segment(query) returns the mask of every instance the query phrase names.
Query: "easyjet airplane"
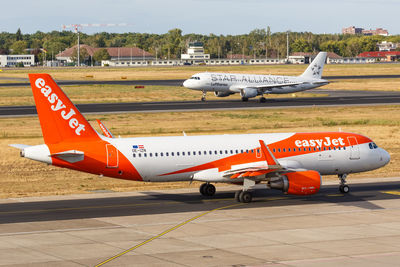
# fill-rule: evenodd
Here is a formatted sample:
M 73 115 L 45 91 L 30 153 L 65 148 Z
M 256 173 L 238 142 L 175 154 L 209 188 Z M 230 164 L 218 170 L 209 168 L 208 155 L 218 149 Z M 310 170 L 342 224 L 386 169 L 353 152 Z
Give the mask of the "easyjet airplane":
M 265 102 L 264 94 L 284 94 L 297 92 L 307 90 L 325 85 L 329 83 L 327 80 L 321 79 L 324 65 L 327 56 L 327 52 L 320 52 L 304 72 L 304 73 L 298 76 L 264 75 L 243 74 L 225 73 L 218 73 L 204 72 L 195 74 L 191 78 L 184 81 L 183 86 L 190 89 L 195 90 L 202 91 L 203 93 L 201 100 L 205 102 L 206 92 L 213 92 L 218 97 L 226 97 L 236 93 L 240 93 L 243 102 L 260 95 L 260 102 Z
M 129 180 L 157 182 L 186 181 L 203 181 L 199 191 L 206 196 L 214 195 L 215 187 L 212 183 L 230 183 L 244 185 L 235 195 L 236 200 L 249 203 L 252 199 L 251 190 L 259 183 L 264 183 L 268 188 L 281 190 L 289 194 L 306 195 L 317 193 L 321 185 L 321 175 L 338 174 L 341 183 L 340 190 L 345 193 L 349 191 L 349 187 L 345 184 L 347 174 L 372 170 L 386 165 L 391 158 L 384 149 L 380 148 L 369 138 L 358 134 L 339 132 L 255 134 L 192 136 L 121 138 L 113 138 L 111 134 L 105 127 L 101 127 L 107 137 L 97 133 L 48 74 L 30 74 L 29 76 L 41 126 L 45 144 L 33 146 L 21 145 L 11 145 L 20 149 L 22 157 L 58 166 L 99 175 Z

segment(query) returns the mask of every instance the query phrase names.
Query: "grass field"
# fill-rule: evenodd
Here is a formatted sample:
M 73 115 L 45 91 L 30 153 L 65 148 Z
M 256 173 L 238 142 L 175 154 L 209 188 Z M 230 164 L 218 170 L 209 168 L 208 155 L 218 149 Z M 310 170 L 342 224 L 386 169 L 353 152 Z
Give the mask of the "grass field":
M 155 79 L 186 79 L 196 73 L 205 71 L 214 72 L 225 72 L 284 75 L 300 75 L 307 67 L 307 65 L 247 65 L 231 66 L 191 66 L 169 67 L 112 68 L 108 67 L 104 68 L 100 67 L 63 68 L 43 68 L 39 67 L 31 68 L 22 68 L 18 69 L 12 68 L 5 68 L 0 74 L 0 78 L 4 77 L 27 78 L 27 73 L 50 73 L 55 79 L 64 80 L 119 80 L 123 78 L 130 80 Z M 400 74 L 400 64 L 332 64 L 324 66 L 323 76 L 344 75 L 367 75 Z
M 262 110 L 168 113 L 163 113 L 92 115 L 86 117 L 91 121 L 100 118 L 116 136 L 120 135 L 124 137 L 174 135 L 181 135 L 184 130 L 188 135 L 211 134 L 240 133 L 284 132 L 336 131 L 340 129 L 344 131 L 360 133 L 370 137 L 380 146 L 389 151 L 392 157 L 390 164 L 385 167 L 372 172 L 350 175 L 349 179 L 363 177 L 383 177 L 398 176 L 400 172 L 400 114 L 398 106 L 377 106 L 375 107 L 353 107 L 305 108 Z M 0 118 L 0 145 L 2 153 L 0 155 L 0 198 L 14 197 L 81 193 L 86 193 L 96 190 L 107 190 L 120 191 L 143 190 L 154 188 L 167 188 L 188 187 L 189 183 L 178 183 L 154 184 L 126 181 L 108 178 L 103 178 L 93 175 L 54 167 L 19 157 L 19 151 L 7 145 L 17 143 L 33 145 L 43 143 L 39 123 L 36 117 L 26 117 L 24 118 Z M 333 177 L 326 177 L 323 179 L 333 179 Z

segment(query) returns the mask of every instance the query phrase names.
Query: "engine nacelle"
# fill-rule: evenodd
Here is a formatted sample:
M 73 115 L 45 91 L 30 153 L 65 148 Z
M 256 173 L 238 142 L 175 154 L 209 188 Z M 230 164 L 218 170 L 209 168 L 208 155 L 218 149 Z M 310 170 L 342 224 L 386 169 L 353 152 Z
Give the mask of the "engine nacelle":
M 229 92 L 226 92 L 214 91 L 214 95 L 218 97 L 226 97 L 234 93 Z
M 321 176 L 318 171 L 309 170 L 307 171 L 301 171 L 285 173 L 282 178 L 272 179 L 269 183 L 269 187 L 273 189 L 278 189 L 289 194 L 298 195 L 309 195 L 314 194 L 318 192 L 321 186 Z
M 252 98 L 257 96 L 258 94 L 258 90 L 254 88 L 245 88 L 240 91 L 240 94 L 243 99 L 244 98 Z

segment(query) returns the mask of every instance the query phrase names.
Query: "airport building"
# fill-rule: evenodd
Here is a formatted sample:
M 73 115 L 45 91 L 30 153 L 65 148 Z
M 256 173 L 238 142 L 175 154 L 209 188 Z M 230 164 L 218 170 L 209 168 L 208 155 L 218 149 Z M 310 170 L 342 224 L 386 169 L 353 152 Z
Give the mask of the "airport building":
M 14 67 L 19 63 L 21 63 L 26 67 L 35 65 L 34 56 L 35 55 L 0 55 L 0 67 Z
M 149 61 L 153 61 L 154 56 L 150 53 L 137 47 L 117 47 L 99 48 L 95 48 L 88 45 L 84 44 L 80 45 L 80 50 L 85 49 L 89 57 L 87 64 L 89 65 L 93 65 L 90 59 L 91 59 L 96 51 L 102 49 L 106 49 L 110 56 L 110 60 L 103 60 L 101 63 L 102 66 L 142 66 L 149 65 Z M 77 45 L 71 47 L 56 55 L 56 59 L 60 61 L 65 64 L 74 63 L 73 56 L 75 53 L 76 55 Z
M 400 51 L 372 51 L 370 52 L 366 52 L 360 53 L 357 57 L 374 59 L 376 61 L 391 62 L 400 60 Z
M 187 49 L 187 53 L 185 54 L 181 54 L 181 61 L 184 63 L 194 65 L 198 64 L 205 63 L 205 61 L 210 59 L 210 54 L 205 54 L 204 51 L 203 43 L 199 42 L 190 42 L 189 45 Z

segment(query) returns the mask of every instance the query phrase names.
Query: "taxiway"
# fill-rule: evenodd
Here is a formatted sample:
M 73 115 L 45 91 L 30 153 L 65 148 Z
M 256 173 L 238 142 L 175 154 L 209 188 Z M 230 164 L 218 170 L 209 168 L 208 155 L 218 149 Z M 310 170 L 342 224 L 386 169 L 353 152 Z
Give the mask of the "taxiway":
M 218 193 L 215 198 L 209 199 L 199 196 L 198 188 L 158 191 L 119 193 L 102 193 L 83 195 L 12 199 L 1 199 L 0 211 L 0 265 L 15 266 L 96 266 L 175 266 L 237 266 L 241 265 L 272 266 L 392 266 L 398 264 L 400 256 L 400 178 L 374 179 L 348 180 L 352 191 L 347 195 L 339 194 L 336 182 L 324 186 L 318 194 L 305 197 L 284 195 L 277 191 L 256 191 L 254 202 L 247 204 L 238 204 L 233 199 L 234 191 L 238 188 L 231 186 L 218 188 Z

